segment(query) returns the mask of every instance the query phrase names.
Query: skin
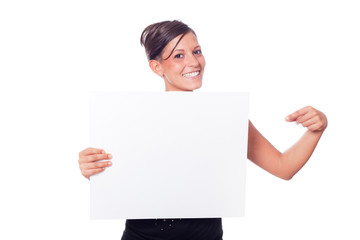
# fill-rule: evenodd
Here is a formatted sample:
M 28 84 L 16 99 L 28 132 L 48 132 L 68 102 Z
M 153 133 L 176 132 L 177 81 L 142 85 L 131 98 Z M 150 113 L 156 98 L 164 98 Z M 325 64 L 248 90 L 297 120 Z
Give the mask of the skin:
M 201 87 L 202 83 L 202 78 L 205 66 L 205 59 L 202 54 L 200 46 L 195 35 L 191 32 L 186 34 L 178 44 L 171 56 L 166 60 L 162 60 L 168 57 L 172 50 L 175 46 L 181 36 L 180 35 L 166 45 L 163 51 L 163 57 L 159 60 L 150 60 L 149 65 L 153 72 L 164 79 L 165 87 L 166 91 L 192 91 Z M 195 73 L 199 71 L 199 74 L 195 76 L 188 76 L 185 74 Z
M 311 156 L 320 138 L 327 126 L 327 118 L 322 112 L 310 106 L 308 106 L 294 112 L 285 118 L 286 121 L 300 124 L 307 129 L 303 136 L 291 147 L 286 151 L 281 153 L 257 130 L 253 124 L 249 120 L 248 145 L 248 159 L 270 173 L 285 180 L 289 180 L 304 166 Z M 164 49 L 159 59 L 149 61 L 149 65 L 153 72 L 164 79 L 165 87 L 165 91 L 192 91 L 201 87 L 205 64 L 205 59 L 201 52 L 201 48 L 195 35 L 191 32 L 186 34 L 177 46 L 170 58 L 163 60 L 168 57 L 181 35 L 171 41 Z M 79 166 L 84 177 L 88 178 L 93 175 L 103 171 L 112 164 L 111 161 L 97 162 L 100 160 L 109 160 L 113 157 L 103 149 L 91 148 L 87 148 L 79 153 Z M 198 72 L 198 75 L 194 76 L 184 75 L 190 73 Z

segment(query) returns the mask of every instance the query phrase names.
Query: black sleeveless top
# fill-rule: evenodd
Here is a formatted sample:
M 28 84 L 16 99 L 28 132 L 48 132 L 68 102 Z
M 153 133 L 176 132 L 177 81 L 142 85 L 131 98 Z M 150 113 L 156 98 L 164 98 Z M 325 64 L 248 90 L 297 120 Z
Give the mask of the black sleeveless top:
M 222 223 L 221 218 L 205 218 L 203 219 L 156 219 L 134 220 L 127 220 L 125 229 L 121 240 L 222 240 L 223 232 L 222 227 Z

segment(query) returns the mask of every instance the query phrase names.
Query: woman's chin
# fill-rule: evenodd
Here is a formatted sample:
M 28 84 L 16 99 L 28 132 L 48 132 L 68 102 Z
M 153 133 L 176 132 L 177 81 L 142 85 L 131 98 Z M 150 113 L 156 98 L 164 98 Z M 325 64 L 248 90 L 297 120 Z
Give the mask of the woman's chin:
M 188 82 L 187 87 L 190 90 L 195 90 L 201 88 L 202 84 L 202 79 L 198 79 L 194 80 L 190 82 Z
M 201 88 L 202 84 L 202 82 L 201 80 L 197 80 L 199 81 L 188 82 L 184 84 L 184 83 L 180 85 L 174 84 L 170 84 L 166 83 L 166 91 L 192 91 Z
M 191 91 L 201 88 L 202 84 L 202 83 L 200 80 L 199 82 L 190 84 L 185 87 L 184 89 L 189 90 L 187 91 Z
M 202 82 L 201 82 L 194 88 L 192 89 L 195 90 L 201 88 L 202 84 Z

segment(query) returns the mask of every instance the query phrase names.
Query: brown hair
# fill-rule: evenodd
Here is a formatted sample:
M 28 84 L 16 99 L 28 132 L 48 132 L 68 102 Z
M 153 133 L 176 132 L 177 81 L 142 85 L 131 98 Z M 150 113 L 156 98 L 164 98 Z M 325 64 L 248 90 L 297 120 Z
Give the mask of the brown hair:
M 195 32 L 187 25 L 177 20 L 172 21 L 165 21 L 152 24 L 145 28 L 141 35 L 140 41 L 141 45 L 145 47 L 146 54 L 149 61 L 155 59 L 160 61 L 159 57 L 162 54 L 163 50 L 169 42 L 178 36 L 182 34 L 182 35 L 178 41 L 168 57 L 164 60 L 168 59 L 172 54 L 174 50 L 185 34 L 191 31 L 196 36 Z

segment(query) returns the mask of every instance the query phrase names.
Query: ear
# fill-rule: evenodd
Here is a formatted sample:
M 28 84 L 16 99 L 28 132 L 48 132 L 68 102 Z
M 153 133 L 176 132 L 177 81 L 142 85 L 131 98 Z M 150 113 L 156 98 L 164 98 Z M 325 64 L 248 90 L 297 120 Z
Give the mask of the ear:
M 162 70 L 162 67 L 160 62 L 156 60 L 150 60 L 149 63 L 149 65 L 152 71 L 156 74 L 161 77 L 163 77 L 163 73 L 164 74 Z

